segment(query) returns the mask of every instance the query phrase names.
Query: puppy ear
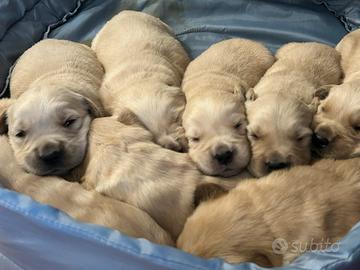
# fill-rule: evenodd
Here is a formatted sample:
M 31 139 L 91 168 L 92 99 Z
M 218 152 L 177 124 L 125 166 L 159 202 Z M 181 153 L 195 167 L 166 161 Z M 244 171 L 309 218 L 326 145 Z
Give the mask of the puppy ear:
M 228 189 L 218 184 L 214 183 L 200 183 L 196 188 L 194 194 L 194 199 L 193 203 L 195 208 L 202 202 L 220 197 L 228 192 Z
M 134 125 L 143 126 L 142 122 L 141 122 L 135 114 L 130 110 L 126 108 L 123 108 L 121 111 L 116 114 L 116 117 L 118 121 L 126 125 Z
M 88 108 L 89 114 L 94 118 L 106 116 L 105 115 L 103 108 L 102 109 L 101 105 L 96 104 L 94 101 L 87 97 L 83 96 L 82 97 L 85 103 Z
M 315 90 L 314 97 L 316 97 L 320 100 L 322 100 L 326 98 L 328 96 L 331 89 L 334 85 L 324 85 L 320 87 Z
M 9 107 L 13 104 L 14 100 L 12 99 L 1 99 L 0 102 L 0 135 L 6 134 L 8 132 L 7 117 L 7 111 Z
M 85 96 L 75 92 L 71 92 L 71 94 L 80 99 L 84 104 L 88 110 L 89 113 L 93 118 L 102 117 L 106 116 L 104 112 L 104 110 L 100 102 L 100 101 L 95 102 L 94 100 L 89 97 Z
M 2 112 L 4 113 L 0 113 L 0 135 L 2 135 L 7 134 L 8 130 L 7 119 L 6 111 Z

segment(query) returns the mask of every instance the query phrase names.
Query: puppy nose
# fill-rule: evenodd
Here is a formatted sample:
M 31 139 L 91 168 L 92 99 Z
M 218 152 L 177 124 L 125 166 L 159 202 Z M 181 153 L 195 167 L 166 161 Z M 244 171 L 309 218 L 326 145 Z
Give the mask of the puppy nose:
M 226 165 L 232 162 L 234 154 L 233 151 L 227 150 L 229 151 L 222 152 L 224 153 L 217 154 L 215 155 L 215 159 L 217 160 L 219 164 L 224 165 Z
M 278 170 L 286 168 L 288 168 L 292 165 L 291 164 L 290 162 L 269 162 L 268 161 L 267 166 L 270 171 Z
M 323 137 L 320 135 L 316 133 L 312 136 L 312 144 L 316 147 L 324 148 L 328 146 L 330 142 L 327 138 Z
M 48 143 L 39 147 L 38 152 L 39 159 L 47 163 L 55 162 L 60 160 L 63 157 L 64 153 L 62 145 L 59 143 Z

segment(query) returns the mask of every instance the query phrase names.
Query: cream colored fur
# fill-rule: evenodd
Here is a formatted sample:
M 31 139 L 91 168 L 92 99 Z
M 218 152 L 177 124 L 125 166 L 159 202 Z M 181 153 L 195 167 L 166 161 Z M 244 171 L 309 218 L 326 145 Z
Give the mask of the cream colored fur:
M 322 160 L 312 166 L 297 166 L 288 171 L 282 171 L 274 172 L 260 180 L 252 179 L 243 181 L 226 195 L 202 203 L 188 220 L 177 242 L 178 247 L 193 254 L 206 258 L 219 257 L 231 263 L 253 262 L 265 267 L 280 266 L 289 263 L 306 250 L 318 248 L 339 248 L 330 245 L 337 241 L 347 233 L 355 223 L 360 220 L 360 175 L 359 170 L 360 158 L 343 161 Z M 281 245 L 275 245 L 279 240 Z
M 89 190 L 94 190 L 107 196 L 122 201 L 142 210 L 148 214 L 165 230 L 170 234 L 171 238 L 175 240 L 182 229 L 187 217 L 191 214 L 194 208 L 195 197 L 194 192 L 197 185 L 204 183 L 218 183 L 226 189 L 234 187 L 239 180 L 243 179 L 241 175 L 233 178 L 229 181 L 224 181 L 220 178 L 207 177 L 201 174 L 186 153 L 179 153 L 164 148 L 155 143 L 152 134 L 139 123 L 137 118 L 132 112 L 122 114 L 121 120 L 115 117 L 96 118 L 92 121 L 87 152 L 84 161 L 69 174 L 64 177 L 68 180 L 78 181 L 82 178 L 83 186 Z M 46 195 L 48 193 L 34 190 L 30 195 L 37 199 L 37 193 Z M 6 107 L 12 100 L 1 100 Z M 0 118 L 5 109 L 0 109 Z M 59 194 L 62 199 L 67 194 Z M 53 186 L 49 183 L 48 190 Z M 34 181 L 38 178 L 33 177 Z M 40 185 L 36 187 L 41 189 Z M 21 192 L 20 188 L 16 190 Z M 60 208 L 59 204 L 55 206 Z
M 93 189 L 105 195 L 128 203 L 145 211 L 163 228 L 175 239 L 181 231 L 187 218 L 192 212 L 194 208 L 194 191 L 197 185 L 204 182 L 210 182 L 219 183 L 227 189 L 233 187 L 240 176 L 230 181 L 222 181 L 222 179 L 207 177 L 201 174 L 186 153 L 180 153 L 166 149 L 154 143 L 152 134 L 141 126 L 133 123 L 129 125 L 122 123 L 113 117 L 94 119 L 90 134 L 88 154 L 83 165 L 79 170 L 83 172 L 83 185 L 89 189 Z
M 138 118 L 153 134 L 157 143 L 167 148 L 180 151 L 184 149 L 186 143 L 181 126 L 181 117 L 185 104 L 185 99 L 180 89 L 181 80 L 189 59 L 185 51 L 168 26 L 156 18 L 141 12 L 129 11 L 122 11 L 107 22 L 94 39 L 92 46 L 104 67 L 106 72 L 101 91 L 102 100 L 107 111 L 113 115 L 120 115 L 128 110 L 132 111 Z
M 0 136 L 0 186 L 23 193 L 42 203 L 51 205 L 63 211 L 73 218 L 77 219 L 83 222 L 93 223 L 115 229 L 134 237 L 145 238 L 156 243 L 172 245 L 173 242 L 168 233 L 163 230 L 149 215 L 137 208 L 128 204 L 101 195 L 94 191 L 86 191 L 80 184 L 67 182 L 61 178 L 53 176 L 42 177 L 26 173 L 17 163 L 10 145 L 6 136 Z M 0 118 L 13 100 L 0 99 Z
M 202 172 L 209 175 L 231 176 L 240 172 L 246 167 L 250 157 L 250 149 L 246 134 L 246 127 L 247 123 L 244 104 L 247 94 L 252 95 L 248 90 L 256 84 L 264 73 L 274 63 L 274 58 L 264 46 L 257 42 L 245 39 L 236 38 L 223 41 L 213 45 L 198 57 L 192 61 L 186 70 L 182 86 L 187 102 L 183 117 L 183 123 L 189 143 L 189 154 Z M 230 158 L 225 156 L 230 153 Z
M 248 134 L 252 148 L 252 156 L 249 167 L 251 173 L 258 177 L 262 176 L 275 169 L 309 163 L 311 158 L 310 147 L 312 131 L 311 126 L 312 119 L 317 107 L 317 101 L 314 97 L 316 89 L 322 85 L 339 83 L 341 78 L 340 57 L 336 50 L 326 45 L 312 42 L 306 43 L 290 43 L 280 48 L 276 55 L 277 61 L 265 74 L 254 89 L 256 100 L 247 102 Z
M 94 53 L 91 49 L 83 45 L 68 41 L 49 39 L 39 42 L 25 52 L 17 62 L 12 74 L 10 84 L 11 97 L 16 100 L 7 110 L 6 114 L 0 120 L 0 133 L 8 133 L 11 145 L 14 151 L 17 162 L 26 170 L 35 174 L 42 175 L 55 174 L 60 176 L 79 164 L 82 160 L 86 151 L 88 129 L 92 118 L 103 114 L 102 104 L 100 104 L 99 91 L 103 75 L 103 70 Z M 55 153 L 57 157 L 55 162 Z
M 341 55 L 341 63 L 344 73 L 344 79 L 342 85 L 330 86 L 326 89 L 325 99 L 321 101 L 319 108 L 314 118 L 313 127 L 315 133 L 317 137 L 327 140 L 328 145 L 320 144 L 316 139 L 314 144 L 318 153 L 321 157 L 343 159 L 360 156 L 360 64 L 358 60 L 360 56 L 360 30 L 355 30 L 344 37 L 339 43 L 336 48 Z

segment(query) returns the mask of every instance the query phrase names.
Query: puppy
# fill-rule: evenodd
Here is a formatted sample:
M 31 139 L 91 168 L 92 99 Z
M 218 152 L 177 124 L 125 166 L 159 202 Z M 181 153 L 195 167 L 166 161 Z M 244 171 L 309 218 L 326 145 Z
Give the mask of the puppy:
M 84 156 L 87 143 L 87 135 L 91 119 L 103 114 L 98 91 L 100 87 L 103 75 L 103 70 L 94 53 L 91 49 L 83 45 L 68 41 L 48 39 L 37 43 L 23 54 L 18 61 L 13 71 L 10 83 L 11 98 L 17 99 L 8 109 L 6 114 L 0 120 L 0 134 L 8 133 L 10 142 L 17 161 L 26 171 L 39 175 L 62 175 L 79 164 Z
M 65 176 L 67 180 L 82 181 L 85 188 L 91 190 L 95 190 L 100 193 L 127 203 L 146 212 L 164 229 L 170 234 L 172 239 L 176 239 L 182 229 L 187 217 L 192 213 L 195 205 L 194 192 L 197 185 L 204 183 L 215 183 L 221 185 L 226 190 L 232 188 L 241 180 L 241 176 L 234 177 L 231 181 L 224 181 L 220 179 L 208 177 L 201 174 L 186 153 L 180 153 L 168 150 L 154 143 L 153 135 L 138 122 L 138 118 L 129 111 L 127 114 L 123 113 L 121 118 L 110 117 L 98 118 L 93 121 L 90 129 L 88 147 L 85 158 L 81 164 L 72 170 L 70 174 Z M 37 199 L 36 194 L 42 194 L 40 190 L 30 195 Z M 0 109 L 0 117 L 3 110 Z M 7 104 L 11 103 L 8 99 Z
M 270 52 L 261 44 L 250 40 L 236 38 L 220 42 L 212 46 L 190 63 L 185 73 L 182 88 L 186 96 L 187 102 L 183 117 L 183 124 L 189 143 L 189 154 L 200 170 L 207 175 L 231 176 L 237 174 L 247 166 L 250 156 L 250 147 L 246 134 L 245 95 L 252 96 L 248 89 L 254 86 L 265 72 L 273 64 L 274 59 Z
M 318 90 L 318 95 L 321 99 L 319 108 L 314 118 L 313 124 L 314 136 L 313 144 L 316 152 L 321 156 L 327 158 L 345 159 L 358 156 L 360 155 L 360 65 L 357 60 L 360 56 L 360 30 L 356 30 L 343 38 L 336 48 L 341 53 L 341 63 L 345 76 L 342 85 L 330 86 Z
M 184 71 L 189 61 L 187 54 L 168 26 L 156 18 L 141 12 L 129 11 L 123 11 L 105 24 L 93 41 L 92 46 L 105 69 L 105 76 L 101 91 L 102 100 L 106 110 L 111 114 L 118 116 L 130 109 L 138 118 L 152 133 L 155 137 L 156 142 L 166 148 L 179 151 L 186 147 L 186 143 L 181 126 L 181 117 L 185 104 L 185 99 L 180 87 Z
M 311 138 L 312 134 L 311 125 L 317 106 L 317 98 L 313 98 L 317 88 L 323 85 L 339 83 L 342 74 L 340 64 L 340 55 L 334 48 L 318 43 L 311 42 L 307 43 L 290 43 L 280 48 L 276 55 L 277 61 L 265 74 L 254 89 L 256 100 L 246 102 L 248 121 L 248 135 L 252 150 L 252 156 L 249 166 L 249 171 L 258 178 L 272 171 L 297 165 L 309 163 L 311 158 Z
M 0 185 L 7 188 L 23 193 L 44 204 L 48 204 L 61 210 L 73 218 L 84 222 L 97 224 L 112 228 L 130 236 L 140 238 L 145 238 L 155 243 L 172 245 L 173 243 L 169 235 L 146 213 L 130 205 L 101 195 L 96 192 L 85 190 L 80 184 L 67 182 L 58 177 L 52 176 L 44 177 L 28 174 L 18 165 L 14 157 L 13 152 L 6 136 L 0 136 L 0 146 L 1 150 L 0 161 Z
M 217 198 L 203 202 L 188 219 L 181 234 L 178 239 L 177 246 L 185 251 L 205 258 L 220 257 L 230 263 L 253 262 L 265 267 L 279 266 L 289 263 L 303 252 L 311 250 L 329 247 L 347 233 L 355 223 L 360 220 L 360 176 L 359 172 L 360 158 L 345 161 L 321 160 L 313 166 L 301 166 L 295 167 L 288 171 L 283 170 L 274 172 L 260 180 L 245 180 L 227 194 L 221 187 Z
M 77 169 L 83 172 L 83 185 L 88 189 L 93 189 L 103 194 L 130 204 L 146 212 L 163 228 L 171 235 L 175 241 L 182 229 L 187 217 L 191 214 L 194 208 L 194 192 L 197 185 L 206 182 L 219 184 L 226 189 L 232 188 L 241 177 L 225 182 L 220 179 L 208 177 L 201 174 L 186 153 L 180 153 L 166 149 L 154 143 L 152 134 L 146 129 L 140 125 L 136 124 L 137 117 L 129 113 L 126 118 L 118 119 L 111 117 L 94 119 L 90 133 L 88 153 L 82 167 Z

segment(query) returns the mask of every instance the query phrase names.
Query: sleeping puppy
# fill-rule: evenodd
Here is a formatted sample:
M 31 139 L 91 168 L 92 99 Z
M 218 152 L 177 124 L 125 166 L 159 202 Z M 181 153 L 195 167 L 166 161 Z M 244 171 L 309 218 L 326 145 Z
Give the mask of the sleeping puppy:
M 251 143 L 252 153 L 249 169 L 254 176 L 260 177 L 274 170 L 290 167 L 294 165 L 307 164 L 311 158 L 311 138 L 312 134 L 311 125 L 313 117 L 317 107 L 317 98 L 314 98 L 314 93 L 322 85 L 339 83 L 341 77 L 340 56 L 336 50 L 326 45 L 312 42 L 306 43 L 290 43 L 280 48 L 276 55 L 277 61 L 265 74 L 254 89 L 256 99 L 246 103 L 248 122 L 248 136 Z
M 166 148 L 178 151 L 184 150 L 186 143 L 181 126 L 181 117 L 185 104 L 185 99 L 180 87 L 184 71 L 189 61 L 187 54 L 168 26 L 156 18 L 141 12 L 129 11 L 122 11 L 105 24 L 93 41 L 92 46 L 105 69 L 105 76 L 101 91 L 101 95 L 105 108 L 110 114 L 119 116 L 129 110 L 135 114 L 145 127 L 149 129 L 155 137 L 156 142 Z
M 54 176 L 42 177 L 27 173 L 17 164 L 8 140 L 6 136 L 0 136 L 0 146 L 1 150 L 0 161 L 0 186 L 26 194 L 41 203 L 48 204 L 61 210 L 73 218 L 83 222 L 92 223 L 112 228 L 130 236 L 140 238 L 145 238 L 153 242 L 161 244 L 172 245 L 173 242 L 168 234 L 146 213 L 130 205 L 101 195 L 94 191 L 86 191 L 80 184 L 67 182 L 60 178 Z
M 316 152 L 321 156 L 327 158 L 345 159 L 360 156 L 360 64 L 357 59 L 360 57 L 360 30 L 357 30 L 345 36 L 335 48 L 341 53 L 341 63 L 344 73 L 344 80 L 342 84 L 337 86 L 328 86 L 318 91 L 318 95 L 322 100 L 313 121 L 313 129 L 315 133 L 313 143 Z
M 360 218 L 360 176 L 359 172 L 360 158 L 344 161 L 322 160 L 312 166 L 301 166 L 295 167 L 288 171 L 285 170 L 274 172 L 260 180 L 253 179 L 243 181 L 227 194 L 220 186 L 217 198 L 202 202 L 185 224 L 184 229 L 177 241 L 177 246 L 187 252 L 206 258 L 220 257 L 230 263 L 253 262 L 265 267 L 281 266 L 289 263 L 303 252 L 320 248 L 330 247 L 335 242 L 342 238 Z M 202 191 L 198 190 L 196 194 L 200 195 Z M 214 191 L 214 184 L 210 187 Z M 207 186 L 201 186 L 202 190 Z
M 154 143 L 152 134 L 147 129 L 136 123 L 137 117 L 130 112 L 120 120 L 112 117 L 94 119 L 90 132 L 88 154 L 83 164 L 78 170 L 83 172 L 83 185 L 89 189 L 94 189 L 100 193 L 130 204 L 146 212 L 163 228 L 168 232 L 175 241 L 182 229 L 187 217 L 191 214 L 194 208 L 194 191 L 197 185 L 206 182 L 216 183 L 220 184 L 226 189 L 232 188 L 240 177 L 229 181 L 208 177 L 201 174 L 186 153 L 180 153 L 166 149 Z
M 248 164 L 250 157 L 250 147 L 246 134 L 245 95 L 252 96 L 248 89 L 254 86 L 265 72 L 273 64 L 274 59 L 270 52 L 261 44 L 250 40 L 236 38 L 220 42 L 212 46 L 189 64 L 184 76 L 182 86 L 187 102 L 183 117 L 183 124 L 189 143 L 189 154 L 200 170 L 208 175 L 232 176 L 243 170 Z
M 91 119 L 102 114 L 100 100 L 98 93 L 103 75 L 103 70 L 94 53 L 91 49 L 83 45 L 68 41 L 48 39 L 37 43 L 23 54 L 18 61 L 13 71 L 10 83 L 11 98 L 17 99 L 8 109 L 6 114 L 0 118 L 0 134 L 8 133 L 10 142 L 17 161 L 26 171 L 39 175 L 62 175 L 79 164 L 84 157 L 87 144 L 87 135 Z
M 165 230 L 170 234 L 171 238 L 175 240 L 182 229 L 187 217 L 191 214 L 195 206 L 194 191 L 197 185 L 203 183 L 215 183 L 221 185 L 226 190 L 233 187 L 241 177 L 239 176 L 229 181 L 208 177 L 201 174 L 186 153 L 179 153 L 165 149 L 154 142 L 152 134 L 144 128 L 133 113 L 129 112 L 127 114 L 123 113 L 119 119 L 112 117 L 98 118 L 92 121 L 87 152 L 83 162 L 66 176 L 67 180 L 82 181 L 84 187 L 90 190 L 94 189 L 98 192 L 129 204 L 144 211 L 149 215 Z M 43 186 L 40 191 L 33 190 L 33 194 L 27 193 L 37 199 L 42 198 L 34 196 L 41 194 L 49 195 Z M 0 109 L 0 117 L 4 113 Z M 80 189 L 74 184 L 74 189 Z M 53 205 L 61 209 L 60 205 Z M 25 192 L 19 188 L 18 191 Z

